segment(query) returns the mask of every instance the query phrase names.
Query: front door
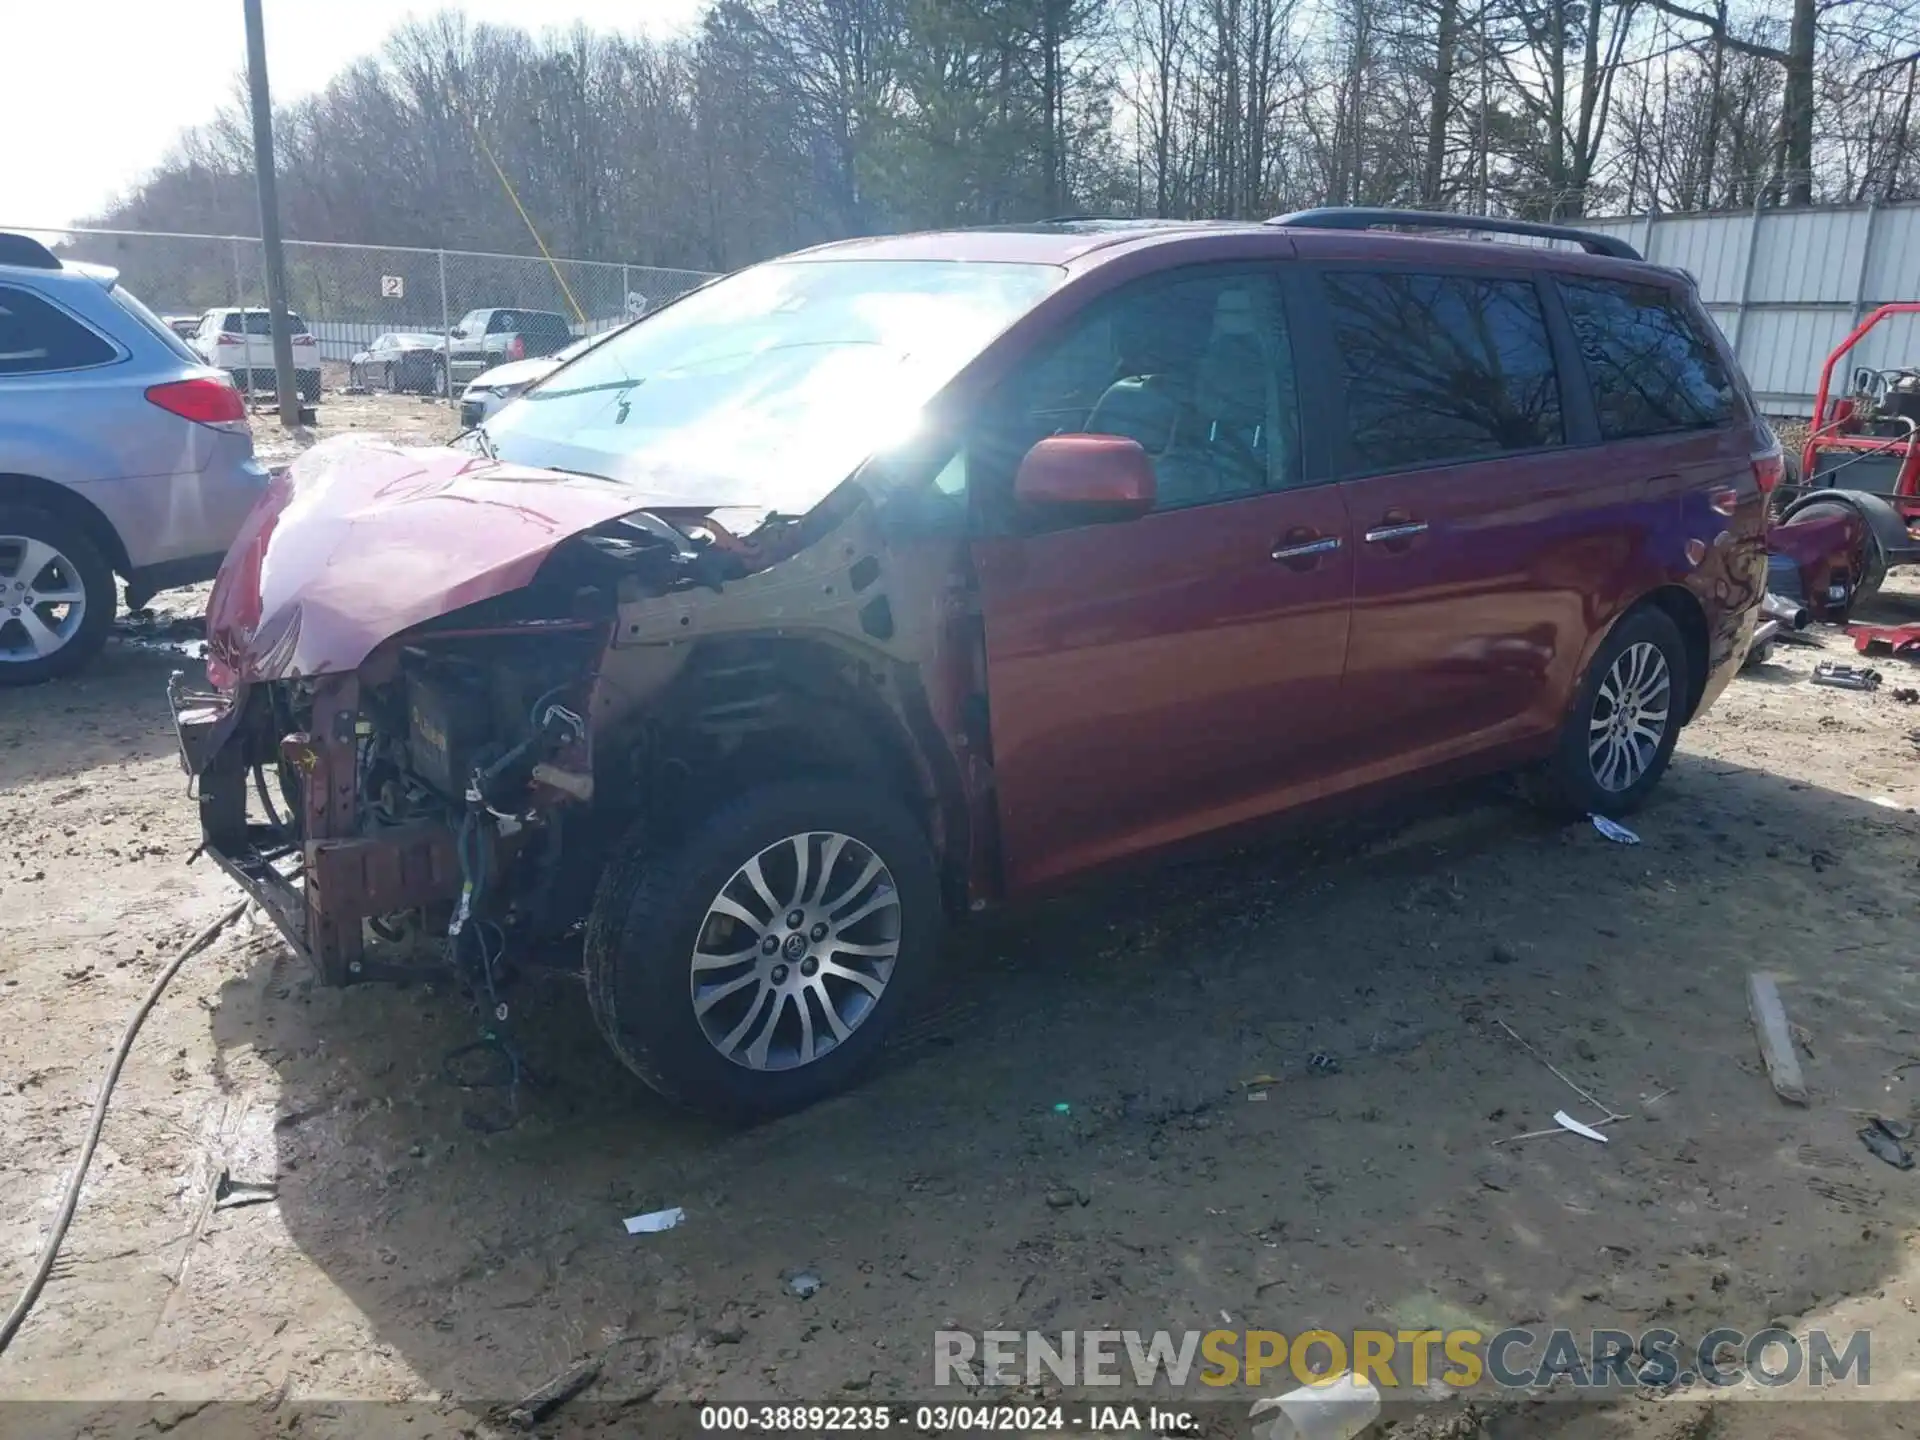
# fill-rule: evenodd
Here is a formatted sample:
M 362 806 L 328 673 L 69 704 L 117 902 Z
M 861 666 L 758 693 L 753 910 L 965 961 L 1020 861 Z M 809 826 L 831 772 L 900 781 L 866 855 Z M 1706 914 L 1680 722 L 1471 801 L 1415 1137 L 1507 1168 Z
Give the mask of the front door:
M 1319 792 L 1325 774 L 1340 767 L 1338 702 L 1354 561 L 1345 502 L 1336 486 L 1303 487 L 1292 355 L 1276 285 L 1265 271 L 1181 271 L 1119 292 L 1089 308 L 1063 337 L 1014 374 L 967 443 L 967 476 L 981 530 L 973 546 L 986 638 L 988 694 L 1006 884 L 1010 893 L 1271 812 Z M 1027 446 L 1051 433 L 1121 434 L 1139 440 L 1155 461 L 1158 495 L 1154 512 L 1129 521 L 1048 524 L 1011 504 L 1011 476 Z

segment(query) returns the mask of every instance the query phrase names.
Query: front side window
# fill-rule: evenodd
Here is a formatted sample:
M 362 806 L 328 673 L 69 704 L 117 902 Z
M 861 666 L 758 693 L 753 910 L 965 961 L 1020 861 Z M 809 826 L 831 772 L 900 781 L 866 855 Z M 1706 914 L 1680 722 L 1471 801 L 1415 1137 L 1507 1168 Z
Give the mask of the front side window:
M 1735 414 L 1734 387 L 1716 349 L 1691 320 L 1677 295 L 1667 287 L 1595 280 L 1561 280 L 1559 288 L 1594 388 L 1601 432 L 1604 439 L 1620 439 L 1718 425 Z
M 108 363 L 118 357 L 114 346 L 76 320 L 34 293 L 10 287 L 0 287 L 0 375 L 70 370 Z
M 650 503 L 750 506 L 803 515 L 871 456 L 915 436 L 925 403 L 992 339 L 1063 281 L 1064 272 L 1054 265 L 923 260 L 819 260 L 772 262 L 719 280 L 605 338 L 485 425 L 486 435 L 501 459 L 605 478 L 644 493 Z
M 1360 474 L 1449 463 L 1564 444 L 1562 404 L 1549 337 L 1537 290 L 1530 281 L 1506 278 L 1404 273 L 1331 272 L 1323 276 L 1342 364 L 1346 403 L 1348 469 Z
M 1258 493 L 1298 481 L 1297 413 L 1293 364 L 1278 293 L 1261 273 L 1204 273 L 1150 282 L 1096 304 L 1000 388 L 968 443 L 968 486 L 990 497 L 989 505 L 1003 504 L 1020 461 L 1030 446 L 1053 434 L 1086 433 L 1124 436 L 1138 441 L 1155 463 L 1158 509 L 1175 509 Z

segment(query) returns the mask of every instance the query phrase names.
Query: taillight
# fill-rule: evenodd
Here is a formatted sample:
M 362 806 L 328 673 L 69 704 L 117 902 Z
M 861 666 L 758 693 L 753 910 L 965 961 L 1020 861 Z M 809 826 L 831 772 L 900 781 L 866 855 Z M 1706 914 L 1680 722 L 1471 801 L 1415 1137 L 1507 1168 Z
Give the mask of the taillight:
M 522 336 L 516 334 L 509 337 L 505 348 L 505 352 L 509 359 L 517 361 L 525 358 L 525 344 Z
M 244 421 L 246 417 L 244 400 L 228 378 L 210 376 L 151 386 L 145 392 L 146 398 L 158 407 L 187 420 L 197 423 L 215 425 Z
M 1751 461 L 1754 476 L 1762 496 L 1769 495 L 1783 480 L 1785 471 L 1783 451 L 1776 439 L 1768 449 L 1752 454 Z
M 313 345 L 316 341 L 312 334 L 305 332 L 297 332 L 291 338 L 292 343 L 298 345 Z

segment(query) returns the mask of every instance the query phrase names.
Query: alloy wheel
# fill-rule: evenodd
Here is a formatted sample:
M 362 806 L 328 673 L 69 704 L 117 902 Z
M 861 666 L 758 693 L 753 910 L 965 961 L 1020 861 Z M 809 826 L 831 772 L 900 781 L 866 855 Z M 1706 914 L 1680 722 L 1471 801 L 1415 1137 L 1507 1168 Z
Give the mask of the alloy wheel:
M 1589 759 L 1595 779 L 1603 789 L 1616 794 L 1628 790 L 1650 769 L 1667 732 L 1672 691 L 1671 672 L 1663 652 L 1654 644 L 1642 640 L 1627 647 L 1612 663 L 1596 695 L 1589 725 Z
M 44 660 L 66 646 L 80 630 L 86 610 L 85 589 L 78 566 L 57 548 L 33 537 L 0 534 L 0 662 L 17 663 Z
M 893 974 L 901 946 L 901 902 L 891 871 L 876 853 L 856 839 L 837 832 L 807 832 L 776 841 L 737 869 L 710 903 L 699 930 L 689 969 L 694 1012 L 710 1045 L 731 1062 L 756 1071 L 791 1070 L 817 1061 L 846 1040 L 876 1009 Z

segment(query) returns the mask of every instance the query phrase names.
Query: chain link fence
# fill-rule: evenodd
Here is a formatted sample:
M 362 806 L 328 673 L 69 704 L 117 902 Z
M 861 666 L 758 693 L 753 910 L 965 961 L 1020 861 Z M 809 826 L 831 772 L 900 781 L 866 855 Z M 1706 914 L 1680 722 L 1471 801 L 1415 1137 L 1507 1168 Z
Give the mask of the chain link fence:
M 452 397 L 487 361 L 550 353 L 568 340 L 612 329 L 708 281 L 710 273 L 616 263 L 475 252 L 288 240 L 284 245 L 289 307 L 317 347 L 323 391 L 384 384 Z M 264 251 L 258 238 L 172 233 L 2 226 L 38 239 L 62 258 L 111 266 L 150 309 L 184 329 L 214 310 L 265 308 Z M 241 321 L 232 340 L 246 357 L 237 377 L 255 376 L 270 388 L 273 362 L 266 324 Z M 354 365 L 386 335 L 408 336 L 407 360 L 397 369 L 377 361 Z M 232 343 L 220 363 L 233 362 Z

